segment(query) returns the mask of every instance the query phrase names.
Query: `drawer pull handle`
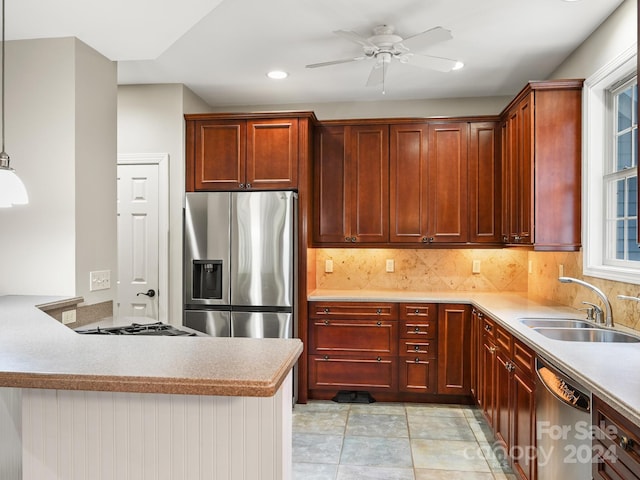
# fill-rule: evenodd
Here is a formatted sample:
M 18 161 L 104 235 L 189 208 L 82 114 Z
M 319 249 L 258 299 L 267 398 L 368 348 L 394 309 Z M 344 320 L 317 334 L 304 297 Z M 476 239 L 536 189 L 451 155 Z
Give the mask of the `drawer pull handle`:
M 324 308 L 324 313 L 329 313 L 330 311 L 330 309 L 328 308 Z
M 420 332 L 420 327 L 415 327 L 414 331 L 416 332 Z
M 416 364 L 420 363 L 420 358 L 416 357 L 414 361 Z
M 380 322 L 379 320 L 377 323 L 377 326 L 381 326 L 382 324 L 381 320 Z
M 378 308 L 376 311 L 377 316 L 378 315 L 381 315 L 382 311 L 382 309 Z
M 419 351 L 420 349 L 419 345 L 415 345 L 414 348 L 415 351 Z
M 419 309 L 415 309 L 414 312 L 416 315 L 420 313 L 420 310 Z
M 626 451 L 630 450 L 634 443 L 634 441 L 626 436 L 625 437 L 624 435 L 620 437 L 620 445 L 622 449 Z
M 329 358 L 329 356 L 328 355 L 324 355 L 323 359 L 326 360 L 330 359 Z
M 324 322 L 323 322 L 325 326 L 328 325 L 329 325 L 329 321 L 328 320 L 324 320 Z
M 376 359 L 379 363 L 382 359 L 379 355 Z

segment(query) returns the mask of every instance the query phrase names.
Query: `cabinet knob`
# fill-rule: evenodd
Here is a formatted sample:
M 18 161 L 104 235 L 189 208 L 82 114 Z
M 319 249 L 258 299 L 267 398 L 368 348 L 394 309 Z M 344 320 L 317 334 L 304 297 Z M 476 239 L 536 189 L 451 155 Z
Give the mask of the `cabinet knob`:
M 624 435 L 620 436 L 620 446 L 624 451 L 630 450 L 634 443 L 633 440 Z
M 245 187 L 244 183 L 240 183 L 239 186 L 240 189 L 244 189 Z
M 422 243 L 428 243 L 428 238 L 426 237 L 422 237 Z
M 351 237 L 351 242 L 356 242 L 356 237 L 354 236 L 355 237 Z
M 329 321 L 328 320 L 324 320 L 324 325 L 329 325 Z
M 377 326 L 381 326 L 382 324 L 382 322 L 381 321 L 377 321 Z
M 379 363 L 382 359 L 379 355 L 376 359 Z
M 378 315 L 381 315 L 382 311 L 381 308 L 379 308 L 376 310 L 376 314 Z
M 491 347 L 488 349 L 491 354 L 494 354 L 496 350 L 496 347 Z
M 484 328 L 486 332 L 491 332 L 492 328 L 492 326 L 488 324 L 485 324 Z
M 324 308 L 324 313 L 328 313 L 330 312 L 330 308 Z
M 416 357 L 415 360 L 416 365 L 418 363 L 420 363 L 420 358 Z
M 415 309 L 414 312 L 416 315 L 420 313 L 420 310 L 419 309 Z
M 247 183 L 246 186 L 247 189 L 250 189 L 251 188 L 251 184 L 249 183 Z
M 420 330 L 420 327 L 415 327 L 414 331 L 417 332 L 421 331 Z
M 477 311 L 477 315 L 479 318 L 483 318 L 484 316 L 484 314 L 483 313 L 479 311 L 478 313 Z
M 420 349 L 419 345 L 415 345 L 414 348 L 415 351 L 419 351 Z
M 329 356 L 328 355 L 324 355 L 323 359 L 326 360 L 330 359 L 329 358 Z
M 503 241 L 504 243 L 508 243 L 508 237 L 507 235 L 503 235 Z

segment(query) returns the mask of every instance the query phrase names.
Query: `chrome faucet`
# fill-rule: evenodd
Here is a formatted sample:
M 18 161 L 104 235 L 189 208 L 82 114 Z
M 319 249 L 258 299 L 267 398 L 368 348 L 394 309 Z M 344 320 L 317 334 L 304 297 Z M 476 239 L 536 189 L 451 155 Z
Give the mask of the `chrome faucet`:
M 606 295 L 600 289 L 593 285 L 582 280 L 570 277 L 559 277 L 558 280 L 562 283 L 575 283 L 586 287 L 590 289 L 601 299 L 605 306 L 606 313 L 604 322 L 606 327 L 614 327 L 611 305 Z

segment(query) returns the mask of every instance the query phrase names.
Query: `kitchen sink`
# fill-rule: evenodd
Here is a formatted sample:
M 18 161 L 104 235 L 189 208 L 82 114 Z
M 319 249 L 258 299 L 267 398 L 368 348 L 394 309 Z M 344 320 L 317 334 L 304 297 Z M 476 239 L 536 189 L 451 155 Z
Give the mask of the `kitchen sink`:
M 600 328 L 560 328 L 534 327 L 533 330 L 549 338 L 556 340 L 582 342 L 615 343 L 635 343 L 640 342 L 640 338 L 623 332 Z
M 520 322 L 525 325 L 533 328 L 538 327 L 574 328 L 594 328 L 594 323 L 583 320 L 571 318 L 520 318 Z

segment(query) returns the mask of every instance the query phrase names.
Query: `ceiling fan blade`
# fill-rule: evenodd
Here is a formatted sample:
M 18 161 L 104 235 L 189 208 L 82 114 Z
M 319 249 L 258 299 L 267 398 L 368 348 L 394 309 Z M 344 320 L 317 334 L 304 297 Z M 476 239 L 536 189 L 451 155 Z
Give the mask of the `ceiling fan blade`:
M 452 39 L 453 37 L 450 30 L 445 29 L 441 27 L 435 27 L 420 33 L 406 38 L 397 44 L 403 45 L 406 48 L 414 51 L 418 51 L 436 43 Z
M 328 66 L 346 63 L 363 60 L 368 57 L 364 56 L 358 56 L 360 57 L 356 57 L 331 61 L 317 63 L 306 65 L 306 68 L 315 68 Z
M 366 49 L 364 51 L 374 51 L 378 49 L 377 45 L 373 43 L 366 38 L 352 31 L 337 30 L 333 32 L 349 40 L 359 44 Z
M 414 54 L 409 53 L 404 56 L 406 60 L 402 62 L 422 68 L 426 68 L 442 72 L 448 72 L 454 69 L 459 62 L 455 60 L 447 58 L 434 56 Z
M 377 62 L 372 68 L 365 86 L 375 86 L 379 85 L 383 83 L 390 67 L 391 63 L 382 61 L 384 62 Z

